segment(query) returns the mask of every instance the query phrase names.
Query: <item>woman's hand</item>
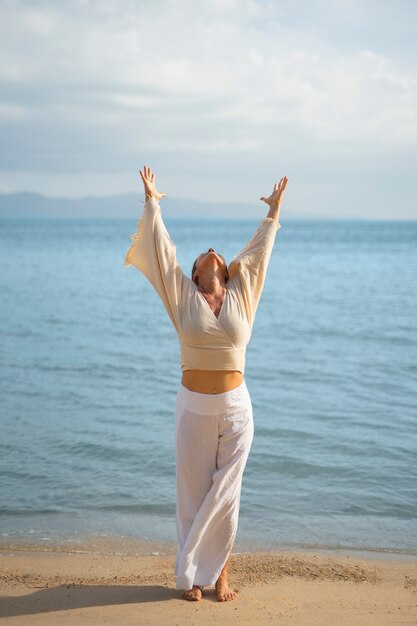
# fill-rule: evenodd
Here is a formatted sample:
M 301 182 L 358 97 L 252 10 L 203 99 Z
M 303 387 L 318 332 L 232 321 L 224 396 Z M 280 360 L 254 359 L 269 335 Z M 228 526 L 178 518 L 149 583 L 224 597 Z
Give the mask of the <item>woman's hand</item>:
M 160 198 L 167 196 L 166 193 L 161 193 L 157 191 L 155 183 L 155 175 L 152 171 L 150 167 L 144 166 L 143 171 L 139 170 L 144 186 L 146 197 L 146 199 L 151 198 L 155 198 L 158 202 Z
M 271 209 L 276 209 L 280 207 L 282 200 L 284 191 L 285 191 L 288 182 L 288 178 L 285 176 L 281 178 L 280 182 L 274 185 L 273 190 L 271 194 L 268 198 L 262 197 L 259 198 L 269 205 Z

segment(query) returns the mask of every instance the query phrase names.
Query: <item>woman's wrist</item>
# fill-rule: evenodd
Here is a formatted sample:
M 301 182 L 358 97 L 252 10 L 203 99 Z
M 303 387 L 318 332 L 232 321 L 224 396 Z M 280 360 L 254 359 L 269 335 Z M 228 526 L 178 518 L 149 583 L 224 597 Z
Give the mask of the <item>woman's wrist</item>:
M 267 216 L 270 217 L 277 219 L 279 218 L 280 209 L 281 205 L 281 202 L 279 202 L 270 205 L 270 208 Z

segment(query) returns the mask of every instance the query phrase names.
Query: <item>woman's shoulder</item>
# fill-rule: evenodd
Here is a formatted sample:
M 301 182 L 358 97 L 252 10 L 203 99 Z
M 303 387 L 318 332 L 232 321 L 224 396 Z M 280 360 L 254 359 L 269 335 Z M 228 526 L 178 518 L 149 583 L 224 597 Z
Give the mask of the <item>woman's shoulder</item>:
M 241 291 L 241 279 L 240 274 L 236 274 L 236 275 L 229 279 L 226 284 L 226 288 L 228 292 L 234 295 L 238 295 Z

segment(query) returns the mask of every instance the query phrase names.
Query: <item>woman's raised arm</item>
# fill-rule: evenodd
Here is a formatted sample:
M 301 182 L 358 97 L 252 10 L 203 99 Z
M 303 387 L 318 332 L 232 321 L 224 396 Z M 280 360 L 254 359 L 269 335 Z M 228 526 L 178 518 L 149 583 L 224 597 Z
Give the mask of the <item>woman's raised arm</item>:
M 277 232 L 282 227 L 278 220 L 282 197 L 288 181 L 287 177 L 283 177 L 280 182 L 275 184 L 272 193 L 268 198 L 263 197 L 259 198 L 266 202 L 270 207 L 268 214 L 261 222 L 251 239 L 229 265 L 228 270 L 230 279 L 239 274 L 248 318 L 253 322 L 263 289 L 267 270 Z
M 130 236 L 132 243 L 125 256 L 124 265 L 128 267 L 133 265 L 143 273 L 158 293 L 175 327 L 178 332 L 180 321 L 180 314 L 179 309 L 182 291 L 189 279 L 182 271 L 176 257 L 176 247 L 170 237 L 162 218 L 161 210 L 158 200 L 167 194 L 157 192 L 155 181 L 155 175 L 150 168 L 145 166 L 140 174 L 144 184 L 146 197 L 143 213 L 137 225 L 137 231 Z

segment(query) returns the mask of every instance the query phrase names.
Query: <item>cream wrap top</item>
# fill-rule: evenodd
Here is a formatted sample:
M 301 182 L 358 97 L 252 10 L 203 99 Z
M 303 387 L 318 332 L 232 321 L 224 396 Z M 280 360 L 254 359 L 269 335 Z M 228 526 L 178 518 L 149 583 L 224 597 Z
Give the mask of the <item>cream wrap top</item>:
M 184 274 L 176 258 L 176 247 L 170 237 L 162 218 L 161 209 L 157 201 L 152 198 L 145 201 L 143 214 L 137 226 L 137 232 L 130 236 L 132 243 L 126 254 L 124 263 L 126 267 L 133 265 L 145 275 L 158 293 L 178 334 L 180 344 L 181 370 L 237 370 L 244 374 L 246 347 L 250 339 L 256 311 L 264 284 L 267 268 L 273 247 L 277 230 L 282 226 L 271 216 L 263 219 L 249 242 L 228 266 L 229 278 L 226 284 L 226 294 L 217 318 L 194 281 Z

